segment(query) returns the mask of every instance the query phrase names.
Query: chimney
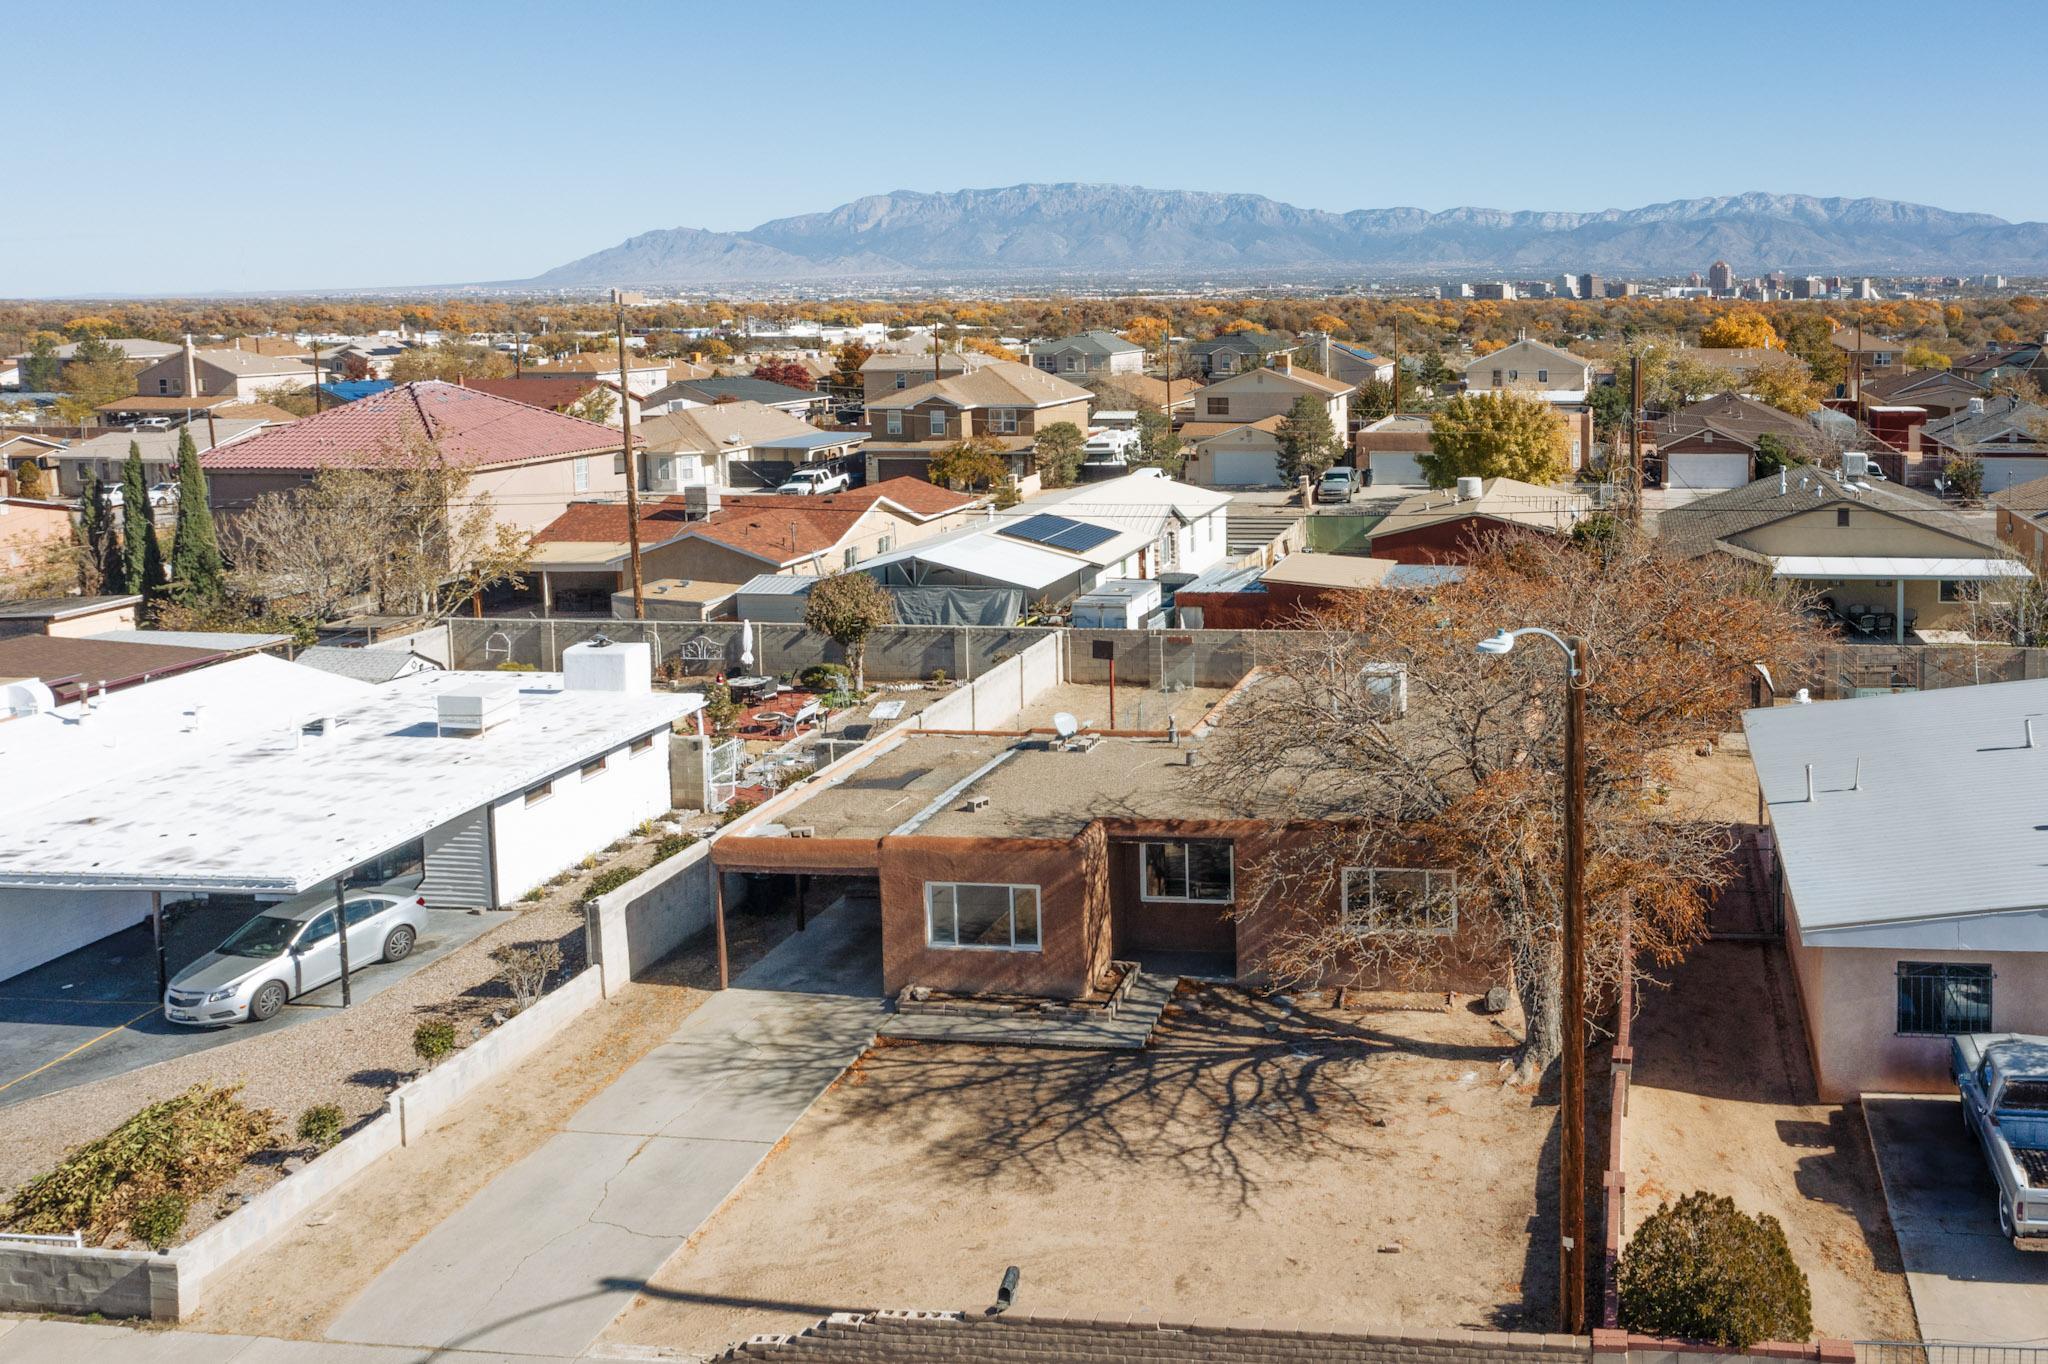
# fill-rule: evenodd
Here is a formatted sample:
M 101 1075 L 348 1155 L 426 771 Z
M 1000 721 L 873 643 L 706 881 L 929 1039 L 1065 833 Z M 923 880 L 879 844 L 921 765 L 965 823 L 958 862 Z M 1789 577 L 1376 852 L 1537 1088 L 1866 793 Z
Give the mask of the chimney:
M 183 338 L 182 354 L 183 364 L 183 397 L 196 397 L 196 353 L 191 334 L 185 334 Z
M 1292 363 L 1291 353 L 1283 351 L 1277 353 L 1274 358 L 1274 368 L 1283 374 L 1291 373 Z

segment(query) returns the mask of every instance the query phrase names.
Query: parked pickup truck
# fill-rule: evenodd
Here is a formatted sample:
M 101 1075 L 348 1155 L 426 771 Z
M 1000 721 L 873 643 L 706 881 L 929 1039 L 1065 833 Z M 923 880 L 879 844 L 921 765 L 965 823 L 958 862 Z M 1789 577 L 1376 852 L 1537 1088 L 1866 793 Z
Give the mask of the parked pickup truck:
M 1954 1036 L 1951 1040 L 1952 1065 L 1968 1126 L 1977 1134 L 1999 1189 L 1998 1215 L 2001 1233 L 2021 1249 L 2048 1250 L 2048 1036 L 1980 1033 Z

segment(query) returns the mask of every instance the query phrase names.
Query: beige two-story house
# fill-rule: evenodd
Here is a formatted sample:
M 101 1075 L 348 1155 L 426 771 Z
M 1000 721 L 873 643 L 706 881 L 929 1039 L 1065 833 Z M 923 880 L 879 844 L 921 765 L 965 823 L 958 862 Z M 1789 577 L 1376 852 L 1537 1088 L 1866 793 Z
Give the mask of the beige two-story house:
M 268 355 L 251 350 L 229 349 L 196 350 L 188 336 L 179 353 L 158 360 L 141 371 L 137 378 L 137 395 L 143 398 L 226 398 L 246 402 L 256 398 L 260 390 L 286 385 L 310 387 L 316 378 L 312 358 L 306 354 Z
M 1554 346 L 1524 337 L 1494 352 L 1474 358 L 1464 368 L 1467 391 L 1514 390 L 1530 394 L 1568 392 L 1584 393 L 1591 387 L 1594 367 L 1591 361 Z
M 864 402 L 869 403 L 944 378 L 969 373 L 993 361 L 993 357 L 974 352 L 944 350 L 935 357 L 931 349 L 910 352 L 878 352 L 870 356 L 860 367 Z
M 992 361 L 976 369 L 890 394 L 867 404 L 869 479 L 878 480 L 901 476 L 924 477 L 933 453 L 971 437 L 990 437 L 1013 453 L 1013 475 L 1022 483 L 1030 476 L 1028 451 L 1038 430 L 1065 421 L 1086 432 L 1092 393 L 1076 384 L 1016 362 Z

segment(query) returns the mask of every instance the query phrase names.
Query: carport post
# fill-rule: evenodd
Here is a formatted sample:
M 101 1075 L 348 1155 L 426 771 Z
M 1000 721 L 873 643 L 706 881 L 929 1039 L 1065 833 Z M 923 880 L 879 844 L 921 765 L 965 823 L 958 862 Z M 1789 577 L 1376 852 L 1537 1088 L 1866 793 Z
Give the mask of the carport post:
M 162 891 L 151 891 L 151 919 L 156 956 L 157 974 L 157 992 L 160 1002 L 168 989 L 167 953 L 162 916 Z
M 719 987 L 722 991 L 729 986 L 729 965 L 723 889 L 723 873 L 713 860 L 710 865 L 716 943 L 718 962 Z
M 341 981 L 342 1007 L 346 1009 L 352 1005 L 348 935 L 345 913 L 345 899 L 346 877 L 337 877 L 335 881 L 335 908 Z
M 1905 627 L 1905 578 L 1895 579 L 1895 644 L 1902 644 Z

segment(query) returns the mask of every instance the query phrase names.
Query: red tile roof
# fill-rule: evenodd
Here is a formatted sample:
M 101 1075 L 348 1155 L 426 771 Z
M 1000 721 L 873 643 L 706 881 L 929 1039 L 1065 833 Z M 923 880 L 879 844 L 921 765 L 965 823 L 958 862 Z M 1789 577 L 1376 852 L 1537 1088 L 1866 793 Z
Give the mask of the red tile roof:
M 579 402 L 595 388 L 602 387 L 617 392 L 616 382 L 600 382 L 590 376 L 571 376 L 567 377 L 526 375 L 522 377 L 465 379 L 460 386 L 534 406 L 557 411 Z
M 471 468 L 536 461 L 617 449 L 619 431 L 495 395 L 438 381 L 405 384 L 205 453 L 201 462 L 206 469 L 312 469 L 367 466 L 401 451 L 408 441 L 430 439 L 452 467 Z
M 846 491 L 821 496 L 762 494 L 739 494 L 725 499 L 727 505 L 755 508 L 778 507 L 858 508 L 865 510 L 884 498 L 920 518 L 931 518 L 966 508 L 982 500 L 980 496 L 953 491 L 916 477 L 900 476 Z
M 748 507 L 726 508 L 704 520 L 689 522 L 684 500 L 671 498 L 642 504 L 640 511 L 640 539 L 643 550 L 688 535 L 701 537 L 779 565 L 807 559 L 835 548 L 862 518 L 864 509 L 821 507 L 817 498 L 786 499 L 799 505 L 757 509 Z M 534 543 L 571 542 L 625 545 L 628 525 L 624 502 L 572 503 L 564 513 L 535 534 Z

